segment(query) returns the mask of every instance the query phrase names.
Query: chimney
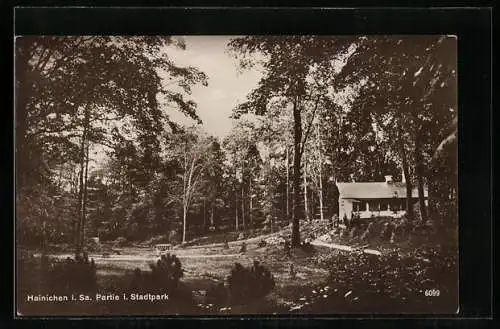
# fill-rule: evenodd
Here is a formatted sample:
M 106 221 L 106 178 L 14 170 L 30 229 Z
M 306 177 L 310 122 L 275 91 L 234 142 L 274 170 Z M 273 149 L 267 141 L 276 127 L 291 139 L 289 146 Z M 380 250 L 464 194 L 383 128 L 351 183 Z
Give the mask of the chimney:
M 384 176 L 385 178 L 385 182 L 387 183 L 391 183 L 393 182 L 392 177 L 392 175 L 388 175 Z

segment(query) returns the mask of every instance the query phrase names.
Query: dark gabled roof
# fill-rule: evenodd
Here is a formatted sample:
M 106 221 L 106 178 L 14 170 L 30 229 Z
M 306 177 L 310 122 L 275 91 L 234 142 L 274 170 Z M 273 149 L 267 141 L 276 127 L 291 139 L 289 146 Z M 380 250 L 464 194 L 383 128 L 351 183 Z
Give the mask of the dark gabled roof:
M 351 183 L 337 183 L 338 189 L 339 187 L 340 198 L 347 199 L 351 198 L 354 199 L 367 199 L 390 198 L 394 198 L 396 192 L 398 198 L 406 198 L 406 183 L 400 182 L 394 182 L 390 183 L 382 182 L 353 182 Z M 412 197 L 418 197 L 418 192 L 417 188 L 412 188 Z M 424 194 L 426 198 L 428 195 L 427 188 L 424 188 Z

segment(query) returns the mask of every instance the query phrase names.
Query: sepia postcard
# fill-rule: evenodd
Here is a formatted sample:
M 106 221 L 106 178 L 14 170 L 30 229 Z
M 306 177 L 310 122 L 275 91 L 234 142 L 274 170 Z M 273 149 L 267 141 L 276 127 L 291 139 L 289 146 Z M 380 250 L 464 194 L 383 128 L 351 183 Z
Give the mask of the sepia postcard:
M 254 36 L 16 36 L 15 41 L 15 250 L 15 307 L 18 316 L 227 315 L 458 314 L 458 296 L 457 117 L 457 36 L 446 35 Z

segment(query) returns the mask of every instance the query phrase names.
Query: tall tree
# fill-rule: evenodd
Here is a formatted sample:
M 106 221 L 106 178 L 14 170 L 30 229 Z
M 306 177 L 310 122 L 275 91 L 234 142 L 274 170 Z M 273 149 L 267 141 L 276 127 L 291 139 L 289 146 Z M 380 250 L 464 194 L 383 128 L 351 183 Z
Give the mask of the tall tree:
M 425 174 L 432 154 L 443 138 L 443 127 L 452 122 L 456 107 L 456 38 L 452 36 L 434 36 L 404 37 L 389 36 L 385 37 L 364 37 L 358 41 L 355 51 L 347 62 L 341 74 L 346 84 L 364 81 L 357 103 L 358 107 L 375 114 L 374 117 L 379 119 L 379 124 L 388 134 L 392 134 L 396 145 L 392 148 L 397 150 L 404 168 L 409 196 L 412 188 L 412 178 L 417 181 L 422 219 L 426 217 L 426 213 L 423 198 L 423 186 L 426 180 Z M 407 206 L 407 211 L 411 215 L 411 202 Z M 411 166 L 414 174 L 409 175 Z
M 215 213 L 217 209 L 224 206 L 222 197 L 223 179 L 225 156 L 220 145 L 219 141 L 212 137 L 208 137 L 211 142 L 207 155 L 209 164 L 205 172 L 204 184 L 203 188 L 205 197 L 207 203 L 208 201 L 209 209 L 204 209 L 204 215 L 207 210 L 209 211 L 210 227 L 215 227 Z
M 247 224 L 251 224 L 252 214 L 250 207 L 251 200 L 255 186 L 255 180 L 260 172 L 261 160 L 260 153 L 256 146 L 258 133 L 256 122 L 248 118 L 242 118 L 236 121 L 230 133 L 223 141 L 224 148 L 228 154 L 232 159 L 231 163 L 234 168 L 235 177 L 239 182 L 239 195 L 240 207 L 238 212 L 242 225 L 246 228 Z
M 322 92 L 311 88 L 311 84 L 308 79 L 312 70 L 319 67 L 325 69 L 330 73 L 332 72 L 331 64 L 332 60 L 341 53 L 347 51 L 352 40 L 348 38 L 331 38 L 310 36 L 277 37 L 263 36 L 250 36 L 232 39 L 228 47 L 243 58 L 239 63 L 244 67 L 251 66 L 256 54 L 264 57 L 260 62 L 264 69 L 264 75 L 258 86 L 248 97 L 248 101 L 236 108 L 233 115 L 237 117 L 244 113 L 253 113 L 261 115 L 267 112 L 269 102 L 277 98 L 281 99 L 284 104 L 291 106 L 294 123 L 294 153 L 293 176 L 294 202 L 293 206 L 294 212 L 292 223 L 292 245 L 297 247 L 300 243 L 299 214 L 300 201 L 301 161 L 304 141 L 308 135 L 303 136 L 302 123 L 302 110 L 307 107 L 314 107 L 320 101 Z
M 206 84 L 206 76 L 195 68 L 176 66 L 167 55 L 167 46 L 186 48 L 182 40 L 170 37 L 133 37 L 83 36 L 77 37 L 56 36 L 52 37 L 16 37 L 16 117 L 16 178 L 20 191 L 31 185 L 43 183 L 43 179 L 52 179 L 46 168 L 51 165 L 48 161 L 65 162 L 70 157 L 81 164 L 84 157 L 80 147 L 89 143 L 109 144 L 112 129 L 125 133 L 117 126 L 117 122 L 129 121 L 139 141 L 153 141 L 165 124 L 171 123 L 167 115 L 161 111 L 161 106 L 174 106 L 187 115 L 199 120 L 195 112 L 196 104 L 184 97 L 191 92 L 190 86 L 196 83 Z M 156 153 L 151 148 L 158 144 L 143 142 L 142 146 L 146 158 Z M 180 88 L 168 88 L 168 84 L 174 84 Z M 80 187 L 84 189 L 84 179 L 80 179 Z M 83 230 L 81 223 L 77 237 Z M 77 252 L 81 243 L 76 243 Z
M 195 130 L 190 133 L 180 134 L 175 142 L 182 166 L 182 173 L 179 175 L 182 182 L 182 189 L 179 197 L 182 207 L 182 243 L 186 242 L 187 235 L 188 215 L 196 195 L 204 184 L 204 180 L 206 177 L 206 172 L 211 165 L 210 160 L 210 150 L 214 147 L 213 144 L 214 141 L 198 131 Z

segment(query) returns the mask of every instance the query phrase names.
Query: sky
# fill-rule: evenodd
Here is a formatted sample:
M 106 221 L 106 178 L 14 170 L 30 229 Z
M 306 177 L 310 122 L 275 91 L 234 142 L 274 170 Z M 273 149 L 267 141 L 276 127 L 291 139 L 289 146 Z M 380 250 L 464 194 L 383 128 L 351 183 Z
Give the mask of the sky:
M 245 100 L 248 93 L 257 86 L 261 73 L 256 69 L 240 72 L 237 66 L 237 60 L 227 53 L 227 45 L 230 40 L 231 36 L 182 36 L 186 44 L 186 51 L 174 48 L 168 48 L 168 55 L 178 66 L 193 66 L 205 73 L 208 77 L 208 86 L 204 87 L 200 84 L 193 87 L 191 97 L 198 105 L 197 113 L 203 122 L 204 129 L 210 134 L 222 138 L 228 135 L 232 125 L 232 120 L 230 116 L 234 107 Z M 186 124 L 195 123 L 175 109 L 168 109 L 167 112 L 173 121 Z
M 239 104 L 245 101 L 247 96 L 257 85 L 262 76 L 261 71 L 257 68 L 242 71 L 238 66 L 238 60 L 228 53 L 227 45 L 233 36 L 176 36 L 185 40 L 186 48 L 183 50 L 171 45 L 164 50 L 177 67 L 192 66 L 205 73 L 208 79 L 208 86 L 198 84 L 191 87 L 193 93 L 187 97 L 197 103 L 197 114 L 201 118 L 203 129 L 209 134 L 223 140 L 230 132 L 234 123 L 230 117 L 234 108 Z M 190 119 L 174 107 L 164 107 L 163 109 L 172 121 L 187 126 L 196 124 L 195 120 Z M 345 103 L 351 91 L 337 92 L 335 96 L 336 100 L 339 104 Z M 96 165 L 101 162 L 104 153 L 102 146 L 96 146 L 93 152 L 96 159 Z M 258 60 L 258 55 L 252 55 Z M 166 76 L 164 81 L 168 81 Z
M 230 117 L 234 108 L 246 99 L 247 94 L 256 87 L 261 77 L 261 73 L 256 69 L 243 71 L 238 70 L 238 61 L 227 52 L 227 45 L 232 36 L 178 36 L 184 39 L 186 46 L 185 50 L 171 46 L 166 49 L 168 57 L 179 67 L 191 66 L 195 67 L 206 74 L 208 78 L 208 87 L 201 84 L 192 86 L 192 94 L 187 98 L 197 102 L 197 114 L 201 118 L 203 129 L 211 135 L 222 139 L 228 135 L 233 125 L 233 121 Z M 162 109 L 167 113 L 172 121 L 188 126 L 197 123 L 186 116 L 177 109 L 172 107 L 166 107 Z M 106 147 L 99 145 L 94 145 L 92 150 L 93 158 L 89 165 L 91 169 L 98 168 L 106 157 L 105 153 Z

